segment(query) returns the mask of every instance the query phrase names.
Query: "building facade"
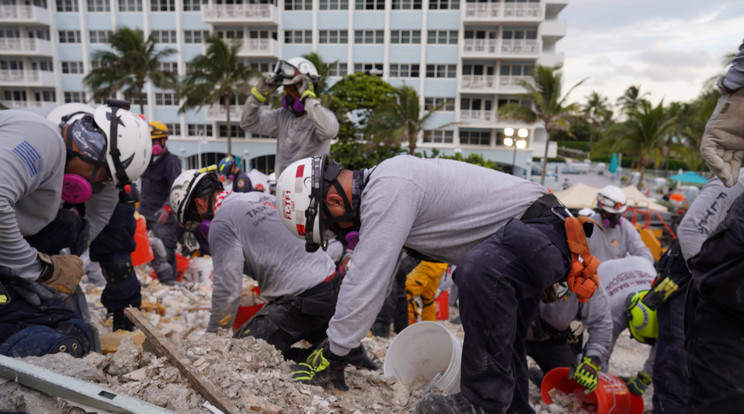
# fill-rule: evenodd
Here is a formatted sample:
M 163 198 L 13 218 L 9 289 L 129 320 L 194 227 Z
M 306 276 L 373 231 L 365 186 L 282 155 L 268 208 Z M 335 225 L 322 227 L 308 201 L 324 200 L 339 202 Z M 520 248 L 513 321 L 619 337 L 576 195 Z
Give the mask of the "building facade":
M 122 26 L 137 27 L 155 36 L 160 45 L 178 50 L 162 68 L 185 75 L 189 61 L 204 51 L 203 38 L 210 31 L 226 38 L 242 38 L 241 58 L 264 73 L 271 71 L 277 59 L 286 59 L 315 51 L 327 62 L 339 61 L 328 80 L 332 83 L 349 73 L 364 71 L 379 75 L 394 86 L 409 85 L 416 89 L 426 110 L 444 103 L 444 107 L 430 119 L 418 144 L 420 150 L 438 149 L 444 153 L 476 153 L 509 167 L 516 165 L 516 174 L 528 175 L 533 154 L 542 157 L 545 147 L 545 129 L 538 125 L 524 125 L 499 119 L 498 106 L 519 100 L 519 79 L 530 80 L 528 75 L 534 65 L 561 66 L 564 55 L 556 50 L 556 43 L 566 34 L 566 24 L 557 18 L 569 0 L 466 1 L 462 0 L 183 0 L 4 0 L 0 6 L 0 100 L 9 108 L 31 107 L 50 108 L 63 103 L 88 101 L 92 96 L 83 85 L 83 76 L 92 69 L 91 60 L 96 50 L 106 49 L 109 31 Z M 179 102 L 175 91 L 158 89 L 148 85 L 144 111 L 147 118 L 165 122 L 172 133 L 168 148 L 191 166 L 213 163 L 226 152 L 227 116 L 221 106 L 178 114 Z M 273 170 L 274 138 L 243 133 L 239 126 L 241 102 L 234 102 L 230 115 L 234 155 L 247 159 L 256 169 Z M 526 128 L 526 148 L 506 147 L 504 130 Z M 548 153 L 555 156 L 554 146 Z

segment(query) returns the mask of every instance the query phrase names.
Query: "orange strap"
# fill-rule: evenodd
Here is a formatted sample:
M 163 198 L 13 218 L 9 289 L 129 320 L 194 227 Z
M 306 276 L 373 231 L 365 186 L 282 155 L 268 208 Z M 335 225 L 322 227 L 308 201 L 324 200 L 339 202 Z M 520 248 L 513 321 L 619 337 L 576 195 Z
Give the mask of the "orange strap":
M 579 302 L 584 303 L 594 294 L 599 284 L 599 280 L 596 272 L 600 262 L 597 258 L 591 255 L 586 238 L 583 225 L 587 222 L 591 222 L 601 229 L 601 227 L 593 220 L 587 217 L 568 217 L 565 221 L 565 227 L 568 245 L 571 255 L 572 260 L 571 267 L 566 280 L 568 288 L 577 295 Z

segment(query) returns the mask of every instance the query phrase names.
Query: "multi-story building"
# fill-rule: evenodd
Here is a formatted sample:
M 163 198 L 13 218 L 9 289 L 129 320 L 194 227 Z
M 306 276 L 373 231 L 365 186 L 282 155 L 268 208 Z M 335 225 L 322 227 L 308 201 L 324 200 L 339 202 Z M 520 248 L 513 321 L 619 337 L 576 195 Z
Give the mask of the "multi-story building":
M 513 0 L 493 1 L 435 0 L 244 0 L 54 0 L 5 0 L 0 7 L 0 98 L 7 107 L 49 107 L 68 102 L 80 102 L 91 99 L 81 80 L 90 71 L 93 52 L 107 47 L 108 32 L 120 26 L 138 27 L 155 36 L 161 46 L 179 50 L 163 67 L 184 75 L 189 61 L 204 51 L 203 38 L 210 31 L 225 38 L 242 38 L 241 58 L 264 73 L 270 71 L 277 59 L 286 59 L 315 51 L 327 62 L 339 61 L 329 79 L 332 83 L 349 73 L 365 71 L 379 75 L 396 87 L 405 83 L 417 89 L 424 109 L 445 105 L 431 119 L 417 145 L 423 150 L 437 148 L 446 153 L 479 153 L 506 166 L 516 165 L 518 174 L 528 172 L 533 155 L 542 157 L 545 147 L 545 129 L 539 125 L 524 125 L 499 119 L 498 109 L 503 103 L 518 101 L 521 90 L 518 80 L 526 80 L 535 63 L 551 66 L 561 65 L 564 55 L 556 50 L 556 42 L 566 34 L 566 24 L 558 20 L 558 13 L 568 4 L 568 0 Z M 179 102 L 174 90 L 161 90 L 148 85 L 144 111 L 147 118 L 165 122 L 173 134 L 168 147 L 190 166 L 214 162 L 226 152 L 227 116 L 221 106 L 178 114 Z M 234 102 L 230 114 L 234 155 L 246 157 L 255 168 L 273 170 L 274 138 L 243 133 L 239 126 L 241 102 Z M 504 130 L 526 128 L 526 149 L 504 146 Z

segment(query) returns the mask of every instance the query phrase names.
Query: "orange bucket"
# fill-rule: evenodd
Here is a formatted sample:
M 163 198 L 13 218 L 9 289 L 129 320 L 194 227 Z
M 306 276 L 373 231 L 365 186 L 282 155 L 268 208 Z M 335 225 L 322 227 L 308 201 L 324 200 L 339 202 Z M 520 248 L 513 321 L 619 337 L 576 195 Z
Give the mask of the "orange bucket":
M 449 299 L 449 295 L 448 291 L 442 291 L 435 300 L 436 312 L 436 320 L 449 320 L 448 305 Z
M 176 252 L 177 270 L 177 278 L 178 282 L 181 282 L 184 276 L 185 271 L 188 269 L 190 261 L 189 259 L 181 255 L 180 253 Z
M 643 398 L 630 394 L 625 382 L 614 376 L 603 372 L 599 373 L 598 387 L 593 393 L 584 394 L 584 388 L 573 380 L 568 378 L 569 367 L 559 367 L 551 370 L 544 376 L 541 386 L 541 398 L 547 405 L 553 402 L 549 394 L 552 389 L 558 389 L 566 394 L 575 394 L 582 403 L 597 406 L 597 414 L 643 414 L 644 410 Z
M 131 253 L 131 257 L 133 266 L 138 266 L 149 262 L 154 259 L 154 254 L 147 234 L 146 223 L 144 217 L 139 217 L 136 221 L 136 231 L 134 237 L 136 245 L 135 250 Z

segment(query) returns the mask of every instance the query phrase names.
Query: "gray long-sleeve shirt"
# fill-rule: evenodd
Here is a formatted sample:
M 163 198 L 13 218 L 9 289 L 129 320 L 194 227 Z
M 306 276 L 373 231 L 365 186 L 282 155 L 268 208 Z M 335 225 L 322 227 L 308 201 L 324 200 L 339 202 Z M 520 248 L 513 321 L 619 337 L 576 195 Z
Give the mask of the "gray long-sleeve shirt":
M 724 85 L 728 88 L 733 90 L 744 87 L 744 40 L 739 48 L 739 51 L 733 60 L 732 65 L 728 70 L 725 76 Z
M 492 235 L 510 220 L 521 217 L 530 205 L 548 191 L 544 187 L 507 174 L 461 162 L 439 159 L 422 159 L 410 156 L 399 156 L 383 161 L 373 170 L 362 171 L 369 180 L 361 194 L 359 241 L 350 260 L 348 272 L 341 287 L 335 313 L 327 331 L 332 352 L 344 356 L 349 350 L 358 346 L 372 324 L 385 299 L 385 294 L 389 289 L 400 251 L 405 246 L 444 262 L 456 264 L 468 250 Z
M 576 317 L 580 309 L 582 324 L 590 335 L 584 350 L 585 355 L 601 358 L 610 351 L 613 343 L 613 324 L 608 301 L 602 283 L 588 301 L 583 305 L 579 303 L 576 295 L 570 292 L 563 298 L 548 304 L 540 302 L 538 310 L 539 317 L 545 322 L 558 331 L 564 331 L 569 328 L 570 324 Z M 531 333 L 527 333 L 530 339 Z
M 330 150 L 330 141 L 338 134 L 339 124 L 334 114 L 328 109 L 322 106 L 319 100 L 312 98 L 306 98 L 305 103 L 306 115 L 298 116 L 287 110 L 282 108 L 263 113 L 259 110 L 263 104 L 251 95 L 246 101 L 243 107 L 241 117 L 241 127 L 244 131 L 252 133 L 277 137 L 275 169 L 278 178 L 285 167 L 297 160 L 316 155 L 328 154 Z
M 597 272 L 600 282 L 604 286 L 612 319 L 612 339 L 610 347 L 602 359 L 603 370 L 608 369 L 611 353 L 620 334 L 628 328 L 628 320 L 625 305 L 628 295 L 643 290 L 649 290 L 652 282 L 656 275 L 656 271 L 652 264 L 643 258 L 636 256 L 630 256 L 618 259 L 602 261 Z M 644 371 L 650 374 L 652 370 L 656 347 L 654 345 L 644 366 Z
M 706 183 L 684 216 L 678 228 L 677 233 L 682 253 L 685 261 L 699 252 L 703 243 L 707 238 L 718 226 L 725 217 L 731 206 L 738 197 L 744 193 L 744 180 L 740 180 L 731 188 L 727 187 L 715 176 Z M 744 168 L 741 168 L 740 175 L 744 172 Z
M 0 182 L 0 243 L 3 247 L 0 257 L 0 266 L 6 266 L 14 270 L 26 279 L 35 280 L 41 271 L 41 265 L 37 258 L 37 251 L 28 244 L 23 237 L 36 234 L 55 219 L 61 204 L 61 196 L 66 154 L 65 146 L 58 126 L 39 115 L 28 111 L 6 110 L 0 112 L 0 141 L 4 142 L 0 150 L 0 170 L 3 178 Z M 101 193 L 93 195 L 86 205 L 86 215 L 90 223 L 90 238 L 94 239 L 108 221 L 116 204 L 117 194 L 114 185 L 108 185 Z
M 207 331 L 214 332 L 220 327 L 219 322 L 228 314 L 232 315 L 229 327 L 234 319 L 241 295 L 244 264 L 250 276 L 257 281 L 262 295 L 268 299 L 297 295 L 319 284 L 336 270 L 333 260 L 321 250 L 314 253 L 306 253 L 304 242 L 287 231 L 277 211 L 276 198 L 268 194 L 257 192 L 244 193 L 233 193 L 227 196 L 217 211 L 209 229 L 209 243 L 214 265 L 213 278 L 212 309 Z
M 602 226 L 604 232 L 598 229 L 594 230 L 591 237 L 587 239 L 591 253 L 601 262 L 606 260 L 622 258 L 628 255 L 643 257 L 651 263 L 654 262 L 653 256 L 648 248 L 643 242 L 638 232 L 631 222 L 623 217 L 620 218 L 620 223 L 614 228 L 604 226 L 600 213 L 596 213 L 590 217 Z

